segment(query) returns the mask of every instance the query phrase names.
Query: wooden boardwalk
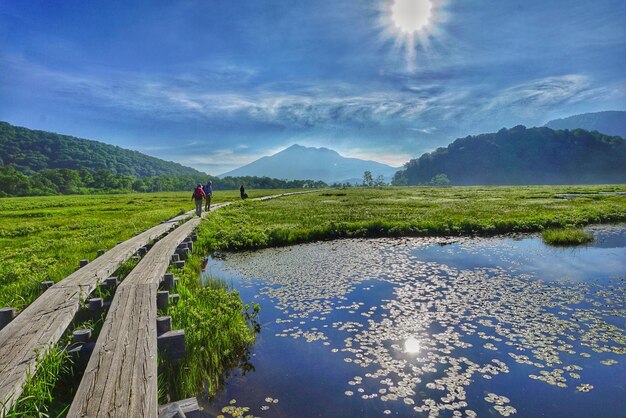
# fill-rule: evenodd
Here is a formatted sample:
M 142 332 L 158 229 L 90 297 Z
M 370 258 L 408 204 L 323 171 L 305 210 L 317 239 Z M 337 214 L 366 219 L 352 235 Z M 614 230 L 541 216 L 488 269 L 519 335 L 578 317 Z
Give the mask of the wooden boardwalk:
M 169 231 L 180 222 L 188 218 L 193 211 L 190 211 L 153 227 L 118 245 L 54 285 L 25 309 L 11 322 L 0 331 L 0 417 L 6 413 L 20 395 L 28 375 L 34 373 L 37 361 L 47 350 L 59 340 L 75 316 L 81 304 L 100 283 L 114 273 L 117 268 L 151 240 Z
M 157 341 L 156 322 L 157 316 L 156 295 L 161 280 L 177 247 L 198 225 L 201 218 L 195 217 L 182 225 L 158 242 L 154 246 L 119 286 L 114 297 L 106 319 L 67 417 L 156 417 L 158 408 L 157 395 Z M 222 206 L 215 205 L 212 210 Z
M 177 248 L 193 231 L 200 224 L 201 218 L 195 217 L 176 229 L 156 244 L 126 278 L 118 288 L 97 342 L 76 395 L 68 413 L 68 417 L 157 417 L 158 412 L 157 389 L 157 336 L 156 325 L 157 315 L 156 296 L 159 285 Z M 284 196 L 304 193 L 298 192 L 265 197 L 251 200 L 267 200 Z M 212 206 L 212 212 L 233 202 Z

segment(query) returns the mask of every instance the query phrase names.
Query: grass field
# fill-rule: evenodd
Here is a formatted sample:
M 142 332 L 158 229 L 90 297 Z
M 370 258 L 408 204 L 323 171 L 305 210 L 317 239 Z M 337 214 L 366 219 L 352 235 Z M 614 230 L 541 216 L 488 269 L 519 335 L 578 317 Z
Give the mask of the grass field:
M 22 310 L 39 295 L 39 283 L 46 280 L 59 281 L 77 269 L 80 259 L 94 259 L 99 248 L 109 250 L 119 241 L 123 241 L 163 221 L 194 208 L 190 193 L 170 193 L 81 196 L 26 197 L 0 199 L 0 307 L 12 306 Z M 239 198 L 239 191 L 215 192 L 215 203 Z M 275 191 L 266 190 L 253 193 L 254 197 L 277 193 Z
M 348 237 L 491 234 L 515 232 L 537 232 L 554 228 L 572 228 L 587 224 L 626 221 L 626 196 L 601 193 L 626 192 L 626 185 L 612 186 L 571 186 L 400 188 L 367 189 L 363 188 L 331 189 L 262 202 L 244 201 L 212 213 L 198 228 L 199 239 L 194 247 L 194 254 L 182 271 L 178 271 L 181 281 L 177 290 L 181 298 L 179 305 L 169 308 L 176 328 L 185 328 L 188 354 L 182 369 L 161 373 L 162 393 L 177 396 L 191 396 L 203 386 L 210 394 L 215 393 L 226 370 L 241 360 L 246 346 L 254 340 L 254 308 L 245 306 L 237 294 L 218 282 L 206 288 L 200 286 L 198 279 L 200 258 L 212 250 L 234 250 L 289 245 L 316 240 Z M 189 193 L 146 194 L 0 199 L 0 306 L 26 307 L 39 293 L 39 282 L 46 280 L 58 281 L 75 270 L 81 258 L 93 259 L 98 249 L 107 249 L 137 233 L 193 207 Z M 27 392 L 34 398 L 22 403 L 26 412 L 40 407 L 47 410 L 54 401 L 49 399 L 46 379 L 46 390 L 40 390 L 37 382 L 30 385 L 36 388 Z M 50 376 L 63 370 L 64 365 L 51 359 L 52 366 L 42 365 L 41 369 Z M 238 199 L 238 192 L 217 192 L 215 202 Z M 267 190 L 251 193 L 252 197 L 275 194 L 282 191 Z M 576 199 L 562 199 L 555 197 L 564 193 L 582 194 Z
M 514 232 L 539 232 L 545 229 L 578 226 L 588 224 L 626 221 L 626 196 L 599 193 L 626 191 L 626 186 L 527 186 L 515 187 L 390 188 L 378 189 L 350 188 L 343 190 L 336 189 L 264 202 L 245 202 L 215 213 L 200 228 L 201 234 L 212 237 L 212 249 L 229 250 L 246 249 L 293 244 L 315 240 L 348 237 L 447 235 L 489 235 Z M 576 193 L 584 196 L 572 199 L 560 199 L 555 196 L 564 193 Z

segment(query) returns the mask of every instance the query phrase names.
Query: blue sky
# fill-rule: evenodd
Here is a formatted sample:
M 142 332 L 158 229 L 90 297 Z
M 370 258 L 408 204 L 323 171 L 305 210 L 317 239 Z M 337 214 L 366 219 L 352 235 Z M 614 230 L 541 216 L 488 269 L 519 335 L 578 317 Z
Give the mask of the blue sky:
M 219 174 L 295 143 L 333 148 L 345 155 L 372 159 L 399 165 L 458 137 L 519 125 L 540 126 L 551 119 L 584 112 L 626 109 L 626 4 L 621 0 L 484 0 L 462 1 L 432 0 L 428 25 L 416 33 L 401 32 L 393 18 L 394 0 L 358 1 L 353 0 L 105 1 L 37 1 L 7 0 L 0 3 L 0 120 L 23 126 L 100 140 L 194 167 L 211 174 Z

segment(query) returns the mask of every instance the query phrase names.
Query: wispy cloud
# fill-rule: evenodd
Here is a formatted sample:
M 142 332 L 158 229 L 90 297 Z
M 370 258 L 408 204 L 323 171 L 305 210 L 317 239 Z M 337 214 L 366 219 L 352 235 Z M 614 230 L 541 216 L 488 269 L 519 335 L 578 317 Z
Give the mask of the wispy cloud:
M 313 85 L 305 83 L 285 85 L 268 83 L 242 88 L 238 77 L 242 74 L 252 75 L 253 71 L 239 71 L 235 68 L 226 67 L 215 76 L 223 81 L 233 79 L 233 84 L 222 83 L 219 92 L 212 88 L 213 77 L 204 74 L 201 78 L 188 73 L 173 77 L 145 76 L 141 74 L 121 73 L 88 76 L 57 71 L 21 60 L 5 60 L 17 77 L 27 77 L 30 85 L 51 86 L 47 92 L 58 100 L 91 106 L 101 106 L 142 115 L 181 121 L 196 118 L 207 120 L 239 120 L 296 129 L 345 125 L 365 127 L 390 123 L 405 125 L 414 131 L 429 135 L 435 133 L 443 125 L 486 118 L 507 113 L 531 119 L 544 113 L 548 109 L 595 99 L 611 94 L 620 94 L 619 90 L 597 87 L 589 76 L 578 74 L 548 77 L 499 88 L 487 85 L 462 86 L 439 83 L 421 85 L 413 81 L 406 81 L 392 89 L 378 90 L 345 83 L 329 82 Z

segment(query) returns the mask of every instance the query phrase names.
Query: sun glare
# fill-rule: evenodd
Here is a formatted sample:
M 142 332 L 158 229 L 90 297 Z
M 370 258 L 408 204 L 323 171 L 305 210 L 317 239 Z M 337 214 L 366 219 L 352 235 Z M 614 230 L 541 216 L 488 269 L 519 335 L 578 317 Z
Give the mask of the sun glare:
M 431 0 L 394 0 L 392 7 L 392 18 L 395 26 L 404 32 L 409 33 L 417 32 L 423 29 L 430 21 L 432 14 L 432 8 L 433 6 Z
M 406 69 L 409 73 L 415 71 L 421 63 L 425 63 L 434 56 L 430 48 L 432 41 L 441 42 L 446 36 L 444 25 L 448 17 L 447 4 L 449 0 L 380 0 L 379 4 L 380 18 L 380 27 L 383 28 L 382 34 L 386 40 L 392 40 L 391 47 L 391 53 L 403 53 L 405 57 Z
M 404 346 L 405 344 L 405 352 L 408 353 L 416 353 L 420 351 L 421 347 L 419 340 L 412 336 L 411 336 L 406 339 Z

